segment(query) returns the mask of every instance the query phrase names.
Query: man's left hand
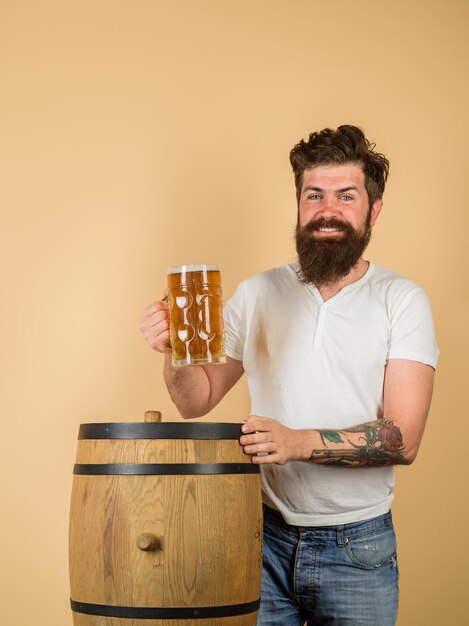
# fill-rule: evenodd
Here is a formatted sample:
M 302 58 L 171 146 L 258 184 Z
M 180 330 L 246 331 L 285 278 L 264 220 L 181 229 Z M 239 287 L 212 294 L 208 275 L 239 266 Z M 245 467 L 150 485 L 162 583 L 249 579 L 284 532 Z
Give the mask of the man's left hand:
M 243 447 L 245 453 L 252 456 L 252 462 L 256 464 L 284 464 L 290 461 L 299 460 L 304 460 L 303 452 L 304 444 L 304 431 L 291 429 L 281 424 L 274 419 L 250 415 L 242 426 L 241 430 L 243 434 L 240 438 L 240 443 Z

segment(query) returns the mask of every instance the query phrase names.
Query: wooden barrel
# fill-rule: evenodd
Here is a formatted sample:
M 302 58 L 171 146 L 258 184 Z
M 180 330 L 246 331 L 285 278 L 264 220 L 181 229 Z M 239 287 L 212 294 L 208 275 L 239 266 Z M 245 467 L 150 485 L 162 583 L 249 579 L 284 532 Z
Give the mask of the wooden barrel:
M 240 424 L 212 423 L 109 423 L 81 425 L 73 482 L 70 521 L 70 564 L 71 604 L 75 626 L 255 626 L 259 601 L 262 558 L 262 511 L 258 466 L 252 464 L 239 445 Z

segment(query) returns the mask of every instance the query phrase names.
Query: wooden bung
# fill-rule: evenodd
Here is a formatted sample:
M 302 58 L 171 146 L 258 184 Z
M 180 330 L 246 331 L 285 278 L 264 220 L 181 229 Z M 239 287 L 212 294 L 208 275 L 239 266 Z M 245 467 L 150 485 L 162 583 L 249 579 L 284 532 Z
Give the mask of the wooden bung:
M 159 411 L 146 411 L 144 415 L 144 422 L 149 423 L 161 423 L 162 421 L 162 413 Z
M 156 536 L 150 533 L 143 533 L 138 536 L 137 541 L 137 547 L 143 551 L 154 551 L 158 548 L 159 542 Z

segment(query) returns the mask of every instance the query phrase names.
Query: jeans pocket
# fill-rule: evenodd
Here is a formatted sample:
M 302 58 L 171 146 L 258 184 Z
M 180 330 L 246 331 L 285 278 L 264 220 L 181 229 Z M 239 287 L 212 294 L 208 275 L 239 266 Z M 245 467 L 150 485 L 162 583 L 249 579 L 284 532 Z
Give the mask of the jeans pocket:
M 392 526 L 386 526 L 379 529 L 373 529 L 355 536 L 345 537 L 346 548 L 348 555 L 355 566 L 365 569 L 374 569 L 382 567 L 391 563 L 397 566 L 396 540 L 394 530 Z

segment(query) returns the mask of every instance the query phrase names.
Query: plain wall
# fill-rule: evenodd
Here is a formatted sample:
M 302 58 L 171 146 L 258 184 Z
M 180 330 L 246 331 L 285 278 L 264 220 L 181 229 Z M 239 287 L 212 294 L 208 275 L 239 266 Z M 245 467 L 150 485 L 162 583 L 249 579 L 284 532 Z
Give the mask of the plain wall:
M 227 298 L 245 276 L 294 259 L 295 192 L 288 157 L 292 145 L 312 131 L 345 123 L 360 125 L 392 163 L 381 215 L 366 257 L 418 281 L 427 291 L 432 302 L 441 353 L 433 405 L 419 457 L 412 467 L 398 469 L 394 512 L 399 542 L 401 601 L 399 626 L 431 626 L 463 622 L 467 612 L 467 467 L 466 370 L 468 299 L 467 193 L 469 5 L 463 0 L 367 0 L 324 2 L 259 0 L 162 2 L 158 0 L 4 1 L 0 4 L 0 238 L 1 296 L 0 316 L 1 466 L 2 498 L 1 621 L 7 626 L 70 626 L 67 540 L 69 503 L 78 426 L 82 422 L 142 420 L 146 409 L 160 409 L 166 421 L 179 419 L 161 379 L 162 357 L 148 348 L 138 329 L 141 310 L 161 294 L 168 265 L 196 262 L 220 263 Z M 244 380 L 206 419 L 241 422 L 250 409 Z

